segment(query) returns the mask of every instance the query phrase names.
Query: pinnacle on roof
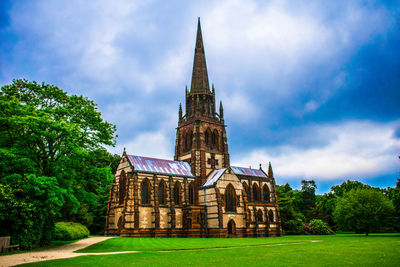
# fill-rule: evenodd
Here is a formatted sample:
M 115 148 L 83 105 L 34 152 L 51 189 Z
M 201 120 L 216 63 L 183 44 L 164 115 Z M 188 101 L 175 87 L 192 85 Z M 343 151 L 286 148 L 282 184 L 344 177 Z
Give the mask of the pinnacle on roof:
M 179 109 L 179 122 L 182 121 L 183 116 L 182 107 L 181 103 L 180 102 Z
M 220 102 L 220 111 L 219 115 L 222 120 L 223 117 L 223 110 L 222 99 Z
M 268 176 L 269 178 L 273 178 L 273 172 L 271 162 L 269 162 L 268 169 Z
M 210 92 L 208 76 L 205 56 L 203 40 L 202 35 L 200 22 L 200 18 L 198 18 L 198 24 L 196 41 L 194 59 L 192 77 L 191 88 L 190 93 L 200 93 L 204 92 L 208 93 Z

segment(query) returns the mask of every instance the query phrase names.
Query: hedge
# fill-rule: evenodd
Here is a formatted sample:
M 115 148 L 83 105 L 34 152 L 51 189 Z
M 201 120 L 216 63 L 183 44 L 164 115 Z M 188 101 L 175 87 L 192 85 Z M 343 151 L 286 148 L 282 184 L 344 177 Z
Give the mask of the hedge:
M 57 240 L 73 240 L 81 238 L 87 237 L 90 233 L 86 226 L 83 225 L 79 223 L 71 222 L 59 222 L 55 224 L 55 230 L 54 239 Z

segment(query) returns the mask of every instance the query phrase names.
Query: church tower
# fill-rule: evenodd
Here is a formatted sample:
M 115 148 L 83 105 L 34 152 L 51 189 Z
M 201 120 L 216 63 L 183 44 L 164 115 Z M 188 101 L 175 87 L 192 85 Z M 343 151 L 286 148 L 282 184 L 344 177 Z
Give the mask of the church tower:
M 183 115 L 182 106 L 179 107 L 179 118 L 176 136 L 175 156 L 175 160 L 186 161 L 191 165 L 192 172 L 196 177 L 196 183 L 198 187 L 206 181 L 206 176 L 213 170 L 229 167 L 229 159 L 227 139 L 223 115 L 223 109 L 222 102 L 220 102 L 219 113 L 216 112 L 214 85 L 210 88 L 207 70 L 201 27 L 199 17 L 195 47 L 192 77 L 190 92 L 186 86 L 186 100 L 185 113 Z

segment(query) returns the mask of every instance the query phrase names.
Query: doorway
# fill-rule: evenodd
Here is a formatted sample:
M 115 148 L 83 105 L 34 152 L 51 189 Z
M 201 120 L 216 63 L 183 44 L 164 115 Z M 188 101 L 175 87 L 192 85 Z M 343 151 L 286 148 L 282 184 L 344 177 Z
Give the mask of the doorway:
M 236 225 L 233 219 L 231 219 L 228 223 L 228 237 L 232 237 L 236 236 Z
M 117 228 L 118 226 L 117 231 L 117 233 L 119 236 L 123 227 L 123 216 L 120 216 L 119 220 L 118 221 Z

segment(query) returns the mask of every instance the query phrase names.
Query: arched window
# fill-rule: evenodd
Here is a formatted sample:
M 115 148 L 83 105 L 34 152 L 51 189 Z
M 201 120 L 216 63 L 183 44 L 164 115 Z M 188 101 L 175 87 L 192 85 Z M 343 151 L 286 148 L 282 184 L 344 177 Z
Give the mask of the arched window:
M 188 146 L 187 141 L 187 135 L 185 131 L 182 136 L 182 142 L 183 150 L 186 151 Z
M 253 195 L 253 202 L 259 202 L 260 200 L 260 193 L 259 188 L 257 183 L 254 183 L 252 187 Z
M 205 131 L 205 143 L 208 145 L 211 143 L 212 135 L 210 128 L 206 128 L 208 129 Z
M 264 202 L 269 203 L 270 201 L 270 193 L 269 189 L 267 185 L 264 185 L 263 188 L 263 198 Z
M 242 183 L 244 191 L 246 192 L 247 197 L 248 201 L 250 197 L 250 192 L 249 187 L 246 182 L 244 182 Z
M 214 130 L 212 134 L 212 143 L 214 147 L 218 147 L 218 131 L 216 130 Z
M 230 212 L 235 212 L 236 210 L 236 195 L 234 187 L 233 188 L 232 184 L 230 184 L 226 187 L 225 192 L 225 211 Z
M 120 174 L 119 181 L 119 204 L 122 205 L 124 201 L 125 197 L 126 189 L 126 176 L 124 170 L 122 170 Z
M 187 147 L 186 145 L 186 150 L 188 150 L 192 148 L 192 144 L 193 134 L 191 131 L 187 133 L 186 137 L 186 141 Z
M 272 210 L 269 210 L 268 214 L 269 218 L 269 222 L 274 222 L 274 214 Z
M 257 212 L 257 220 L 258 222 L 262 222 L 263 220 L 263 213 L 261 209 L 260 208 Z
M 192 205 L 194 204 L 194 195 L 195 191 L 194 190 L 194 185 L 192 181 L 189 185 L 189 204 Z
M 162 180 L 161 180 L 158 187 L 158 201 L 160 205 L 165 205 L 166 203 L 165 196 L 166 198 L 166 189 L 165 182 Z
M 149 179 L 144 179 L 141 184 L 141 203 L 144 204 L 149 204 L 150 202 L 150 184 L 148 180 Z
M 174 189 L 173 193 L 174 197 L 174 201 L 175 205 L 179 205 L 181 204 L 180 197 L 181 187 L 179 181 L 177 181 L 174 186 Z

